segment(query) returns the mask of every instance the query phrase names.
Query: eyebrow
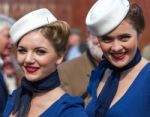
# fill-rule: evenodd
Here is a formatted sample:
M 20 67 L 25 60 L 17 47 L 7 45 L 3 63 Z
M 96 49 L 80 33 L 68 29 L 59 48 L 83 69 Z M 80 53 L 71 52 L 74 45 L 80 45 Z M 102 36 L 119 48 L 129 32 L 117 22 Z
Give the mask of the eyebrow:
M 124 33 L 116 36 L 118 37 L 116 38 L 126 36 L 130 36 L 132 34 L 126 33 Z M 101 37 L 100 36 L 98 37 L 104 39 L 109 38 L 113 38 L 115 36 L 110 36 L 112 35 L 108 36 L 110 35 L 105 35 Z
M 18 45 L 17 48 L 25 48 L 22 46 Z
M 114 37 L 111 36 L 105 35 L 101 37 L 98 38 L 103 39 L 108 39 L 109 38 L 110 39 Z
M 131 36 L 131 34 L 127 33 L 125 33 L 120 35 L 119 34 L 118 38 L 122 37 Z

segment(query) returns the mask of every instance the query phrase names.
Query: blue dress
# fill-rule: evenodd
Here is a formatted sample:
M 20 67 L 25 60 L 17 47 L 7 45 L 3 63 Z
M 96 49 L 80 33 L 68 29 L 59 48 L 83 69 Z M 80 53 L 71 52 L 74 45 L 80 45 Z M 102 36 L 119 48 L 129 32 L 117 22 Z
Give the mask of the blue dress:
M 8 95 L 8 91 L 6 85 L 4 81 L 3 75 L 0 70 L 0 113 L 2 113 L 5 107 L 7 100 Z
M 145 65 L 145 66 L 140 72 L 137 77 L 131 85 L 123 96 L 106 112 L 106 116 L 104 117 L 150 117 L 150 63 L 149 63 Z M 97 99 L 96 92 L 97 87 L 93 87 L 92 91 L 92 95 L 93 97 L 89 104 L 87 105 L 86 110 L 89 117 L 95 117 L 95 115 L 94 106 Z M 98 80 L 95 84 L 99 84 Z
M 83 107 L 83 102 L 81 98 L 76 96 L 76 97 L 71 96 L 66 93 L 67 94 L 65 94 L 58 100 L 52 105 L 44 112 L 38 117 L 87 117 L 87 115 Z M 9 96 L 5 110 L 3 114 L 3 117 L 9 117 L 9 115 L 10 115 L 12 111 L 13 103 L 12 98 L 13 100 L 13 95 L 11 96 Z

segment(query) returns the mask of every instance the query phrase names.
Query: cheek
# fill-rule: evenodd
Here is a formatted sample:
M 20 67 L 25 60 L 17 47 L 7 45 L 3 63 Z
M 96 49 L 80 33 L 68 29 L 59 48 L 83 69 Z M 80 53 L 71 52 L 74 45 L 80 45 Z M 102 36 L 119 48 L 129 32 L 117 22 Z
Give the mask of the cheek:
M 48 57 L 40 58 L 36 59 L 38 63 L 42 66 L 54 66 L 56 63 L 57 58 L 53 56 L 54 57 L 50 56 Z
M 49 74 L 50 73 L 51 73 L 56 70 L 57 65 L 56 64 L 56 59 L 51 59 L 47 60 L 44 61 L 42 59 L 40 62 L 40 59 L 38 63 L 41 69 L 42 74 L 46 75 L 45 76 Z
M 24 57 L 17 54 L 17 61 L 19 65 L 22 65 L 24 60 Z
M 138 47 L 138 43 L 137 39 L 133 39 L 128 43 L 126 43 L 126 48 L 127 48 L 133 52 L 134 50 L 135 52 Z
M 131 49 L 129 51 L 131 52 L 129 53 L 130 59 L 133 59 L 136 53 L 137 47 L 137 45 L 130 46 Z
M 101 43 L 100 44 L 101 49 L 104 54 L 107 53 L 110 47 L 110 45 L 109 44 Z

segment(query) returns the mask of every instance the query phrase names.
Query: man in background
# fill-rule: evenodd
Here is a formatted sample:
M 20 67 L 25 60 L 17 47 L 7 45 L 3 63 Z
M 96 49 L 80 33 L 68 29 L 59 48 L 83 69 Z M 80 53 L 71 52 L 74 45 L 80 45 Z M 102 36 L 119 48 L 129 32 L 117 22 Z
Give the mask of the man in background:
M 77 57 L 81 56 L 81 55 L 86 48 L 84 43 L 81 41 L 83 41 L 82 38 L 82 31 L 81 33 L 80 29 L 76 28 L 72 28 L 70 31 L 69 39 L 68 40 L 68 49 L 67 53 L 65 57 L 65 58 L 64 62 L 65 61 L 71 60 Z
M 99 63 L 101 61 L 102 55 L 103 54 L 99 46 L 99 43 L 97 37 L 92 35 L 89 32 L 89 35 L 87 39 L 87 48 L 88 48 L 81 56 L 71 60 L 63 63 L 58 66 L 58 71 L 60 76 L 61 82 L 61 84 L 64 90 L 70 94 L 74 96 L 80 96 L 84 99 L 85 99 L 85 103 L 87 103 L 89 99 L 86 98 L 87 97 L 87 93 L 86 91 L 89 80 L 89 78 L 91 74 L 91 72 Z
M 0 113 L 2 113 L 5 107 L 5 106 L 7 99 L 8 95 L 8 91 L 5 81 L 3 71 L 4 60 L 4 56 L 5 54 L 9 54 L 9 50 L 12 46 L 11 39 L 10 41 L 9 34 L 9 30 L 14 21 L 10 18 L 6 16 L 2 15 L 0 15 Z

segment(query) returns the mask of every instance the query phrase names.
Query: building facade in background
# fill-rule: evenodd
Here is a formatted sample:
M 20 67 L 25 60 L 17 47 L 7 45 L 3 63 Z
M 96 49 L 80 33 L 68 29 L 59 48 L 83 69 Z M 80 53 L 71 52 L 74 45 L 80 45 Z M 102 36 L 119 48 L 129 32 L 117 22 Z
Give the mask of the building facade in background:
M 79 28 L 84 34 L 84 38 L 82 39 L 85 39 L 86 33 L 85 18 L 88 11 L 93 4 L 94 4 L 95 0 L 0 0 L 0 13 L 10 16 L 17 20 L 19 18 L 23 15 L 35 9 L 41 8 L 45 7 L 52 11 L 58 18 L 66 21 L 74 28 Z M 146 21 L 146 29 L 144 33 L 143 38 L 141 41 L 140 46 L 142 48 L 146 45 L 150 44 L 150 22 L 150 0 L 129 0 L 132 2 L 136 2 L 143 8 Z

